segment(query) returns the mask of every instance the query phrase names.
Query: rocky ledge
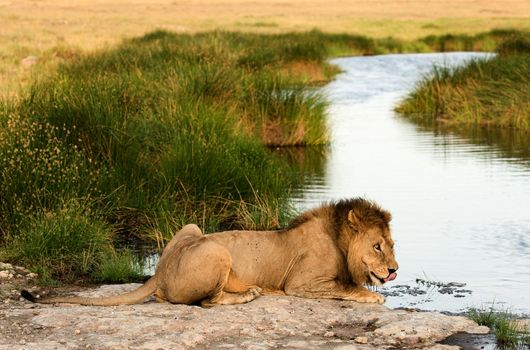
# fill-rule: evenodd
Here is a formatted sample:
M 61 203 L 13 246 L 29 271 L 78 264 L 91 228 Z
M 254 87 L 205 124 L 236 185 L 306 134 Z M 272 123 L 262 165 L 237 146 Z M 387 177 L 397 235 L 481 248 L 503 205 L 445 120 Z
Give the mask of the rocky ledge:
M 264 296 L 247 304 L 228 306 L 220 306 L 208 309 L 195 306 L 164 304 L 149 301 L 141 305 L 110 307 L 94 307 L 71 305 L 41 305 L 18 300 L 2 303 L 0 309 L 0 349 L 154 349 L 183 349 L 196 348 L 219 349 L 268 349 L 272 348 L 295 349 L 393 349 L 398 348 L 459 349 L 455 346 L 438 344 L 453 334 L 464 332 L 485 334 L 489 330 L 464 317 L 409 310 L 393 310 L 381 305 L 371 305 L 335 300 L 314 300 L 291 297 Z M 103 286 L 77 294 L 89 296 L 98 296 L 119 293 L 135 288 L 136 284 Z

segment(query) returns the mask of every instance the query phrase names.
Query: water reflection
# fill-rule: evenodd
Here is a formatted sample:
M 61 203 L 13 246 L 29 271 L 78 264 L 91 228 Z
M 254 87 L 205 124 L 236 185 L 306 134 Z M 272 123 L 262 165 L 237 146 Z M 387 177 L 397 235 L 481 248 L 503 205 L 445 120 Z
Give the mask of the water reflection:
M 307 179 L 305 185 L 296 192 L 293 201 L 301 210 L 318 205 L 323 201 L 363 195 L 373 199 L 394 213 L 393 227 L 401 269 L 398 280 L 387 287 L 388 291 L 400 283 L 417 288 L 416 279 L 449 282 L 464 282 L 473 293 L 457 299 L 454 294 L 442 294 L 435 288 L 416 295 L 388 296 L 389 306 L 417 306 L 421 308 L 455 311 L 495 300 L 497 304 L 504 302 L 516 311 L 530 312 L 530 190 L 530 138 L 528 133 L 507 130 L 421 125 L 396 115 L 393 111 L 395 105 L 433 65 L 452 65 L 487 56 L 482 54 L 455 53 L 449 54 L 403 55 L 346 58 L 334 60 L 345 72 L 324 89 L 330 100 L 329 115 L 333 143 L 327 159 L 311 160 L 308 167 L 300 166 Z M 297 156 L 307 160 L 312 156 Z
M 524 131 L 508 128 L 488 128 L 477 126 L 455 126 L 440 124 L 435 124 L 427 122 L 416 121 L 418 133 L 434 133 L 434 135 L 442 137 L 455 136 L 464 143 L 474 145 L 485 146 L 476 149 L 477 153 L 484 155 L 491 160 L 508 162 L 525 166 L 530 167 L 530 134 Z M 472 147 L 468 151 L 474 151 Z M 407 119 L 404 115 L 402 118 Z

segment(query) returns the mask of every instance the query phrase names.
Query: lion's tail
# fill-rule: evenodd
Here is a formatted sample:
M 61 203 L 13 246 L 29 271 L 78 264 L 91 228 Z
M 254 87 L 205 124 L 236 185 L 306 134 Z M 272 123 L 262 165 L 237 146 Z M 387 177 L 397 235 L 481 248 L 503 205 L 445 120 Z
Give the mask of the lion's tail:
M 37 299 L 27 291 L 23 290 L 21 294 L 22 297 L 32 302 L 47 304 L 58 303 L 63 303 L 78 304 L 92 306 L 102 306 L 125 305 L 136 304 L 141 302 L 154 293 L 156 289 L 156 275 L 148 280 L 145 284 L 134 290 L 126 293 L 114 296 L 97 298 L 83 297 L 53 297 L 41 299 Z

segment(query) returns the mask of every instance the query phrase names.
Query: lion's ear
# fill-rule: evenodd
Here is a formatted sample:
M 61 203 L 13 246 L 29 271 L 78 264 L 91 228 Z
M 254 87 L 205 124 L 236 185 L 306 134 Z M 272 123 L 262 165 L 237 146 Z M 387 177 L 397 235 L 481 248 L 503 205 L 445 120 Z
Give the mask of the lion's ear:
M 356 214 L 355 214 L 353 210 L 350 210 L 348 213 L 348 220 L 351 226 L 355 228 L 359 228 L 360 224 L 360 221 Z
M 383 210 L 382 209 L 383 218 L 387 224 L 392 220 L 392 216 L 390 212 Z

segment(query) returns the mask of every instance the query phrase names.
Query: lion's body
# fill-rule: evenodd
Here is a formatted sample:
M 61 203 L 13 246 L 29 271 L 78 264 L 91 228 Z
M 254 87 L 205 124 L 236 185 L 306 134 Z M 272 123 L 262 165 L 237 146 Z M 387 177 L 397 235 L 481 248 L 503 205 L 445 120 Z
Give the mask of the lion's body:
M 63 302 L 93 305 L 111 305 L 137 303 L 153 294 L 161 301 L 186 304 L 201 303 L 205 306 L 220 304 L 235 304 L 251 301 L 261 293 L 282 294 L 313 298 L 330 298 L 352 300 L 363 302 L 384 302 L 383 297 L 366 289 L 363 284 L 380 284 L 395 277 L 397 266 L 394 258 L 392 241 L 388 225 L 390 214 L 365 199 L 356 199 L 326 205 L 303 214 L 286 229 L 278 231 L 231 231 L 204 235 L 196 225 L 188 225 L 178 232 L 165 248 L 153 277 L 138 290 L 119 296 L 104 298 L 89 298 L 67 297 L 51 298 L 41 302 Z

